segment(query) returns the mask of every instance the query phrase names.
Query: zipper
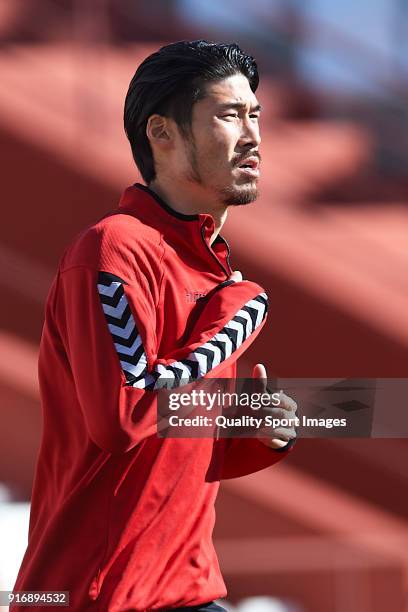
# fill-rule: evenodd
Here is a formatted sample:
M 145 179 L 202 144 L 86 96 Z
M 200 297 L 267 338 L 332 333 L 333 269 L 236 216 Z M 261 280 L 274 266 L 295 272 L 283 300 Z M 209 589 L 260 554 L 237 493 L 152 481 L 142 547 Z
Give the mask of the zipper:
M 205 228 L 204 223 L 201 227 L 201 236 L 204 243 L 207 249 L 215 260 L 225 273 L 228 278 L 230 276 L 232 272 L 230 274 L 228 271 L 220 261 L 214 252 L 205 239 L 204 232 Z M 226 242 L 228 253 L 227 257 L 228 265 L 229 263 L 229 246 Z
M 225 238 L 223 236 L 219 235 L 219 237 L 224 243 L 227 249 L 227 256 L 226 258 L 229 270 L 229 274 L 232 274 L 233 272 L 230 261 L 230 255 L 231 253 L 229 244 Z

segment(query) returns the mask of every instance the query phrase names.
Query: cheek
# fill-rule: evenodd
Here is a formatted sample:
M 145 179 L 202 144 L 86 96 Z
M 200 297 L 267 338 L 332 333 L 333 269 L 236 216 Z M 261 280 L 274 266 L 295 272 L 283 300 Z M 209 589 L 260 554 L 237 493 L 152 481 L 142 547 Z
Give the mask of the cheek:
M 200 147 L 198 150 L 202 151 L 220 160 L 223 158 L 229 161 L 233 155 L 239 136 L 237 128 L 234 124 L 222 123 L 218 120 L 215 120 L 208 129 L 204 131 L 200 134 L 201 138 L 197 140 L 197 145 L 200 141 Z
M 237 143 L 239 139 L 239 129 L 236 124 L 232 122 L 228 123 L 225 122 L 216 126 L 213 132 L 214 143 L 216 147 L 221 149 L 230 151 L 234 151 Z
M 214 153 L 214 157 L 217 161 L 217 170 L 220 177 L 222 176 L 229 180 L 230 180 L 230 176 L 232 167 L 232 160 L 234 156 L 235 144 L 231 139 L 220 139 L 215 145 Z

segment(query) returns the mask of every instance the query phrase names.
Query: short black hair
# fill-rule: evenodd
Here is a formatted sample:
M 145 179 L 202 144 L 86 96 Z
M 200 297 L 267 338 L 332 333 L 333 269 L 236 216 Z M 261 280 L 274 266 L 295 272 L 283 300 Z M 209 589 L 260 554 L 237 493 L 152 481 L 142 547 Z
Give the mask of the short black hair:
M 130 83 L 125 102 L 124 115 L 124 123 L 125 131 L 130 142 L 134 160 L 144 180 L 148 185 L 155 177 L 154 159 L 146 133 L 147 119 L 155 113 L 170 117 L 175 121 L 186 137 L 191 126 L 193 104 L 205 96 L 205 83 L 222 79 L 241 73 L 247 78 L 252 91 L 256 91 L 259 81 L 257 65 L 253 57 L 244 53 L 237 44 L 214 43 L 201 40 L 176 42 L 165 46 L 146 58 L 139 66 Z

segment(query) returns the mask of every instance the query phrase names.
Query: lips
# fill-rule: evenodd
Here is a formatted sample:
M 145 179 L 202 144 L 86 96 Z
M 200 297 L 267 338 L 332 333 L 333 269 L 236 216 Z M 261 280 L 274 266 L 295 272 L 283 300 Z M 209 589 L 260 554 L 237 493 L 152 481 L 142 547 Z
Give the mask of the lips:
M 254 155 L 252 155 L 240 160 L 238 164 L 237 163 L 237 168 L 240 174 L 250 179 L 254 180 L 259 178 L 259 172 L 260 158 Z
M 260 175 L 258 168 L 254 168 L 247 166 L 243 166 L 245 167 L 238 167 L 238 171 L 240 174 L 252 179 L 256 179 L 259 178 L 259 173 Z
M 259 166 L 259 158 L 258 158 L 254 156 L 250 156 L 252 157 L 248 157 L 243 160 L 241 160 L 238 166 L 239 168 L 243 169 L 248 168 L 246 169 L 258 170 Z

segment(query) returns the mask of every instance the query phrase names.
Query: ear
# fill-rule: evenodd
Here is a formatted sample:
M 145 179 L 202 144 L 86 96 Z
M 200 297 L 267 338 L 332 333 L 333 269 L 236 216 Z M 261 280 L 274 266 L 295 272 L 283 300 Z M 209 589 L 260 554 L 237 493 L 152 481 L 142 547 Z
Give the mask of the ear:
M 169 147 L 172 142 L 172 131 L 169 119 L 163 116 L 156 114 L 149 116 L 147 123 L 146 130 L 146 134 L 149 141 L 151 145 L 155 144 L 160 147 Z

